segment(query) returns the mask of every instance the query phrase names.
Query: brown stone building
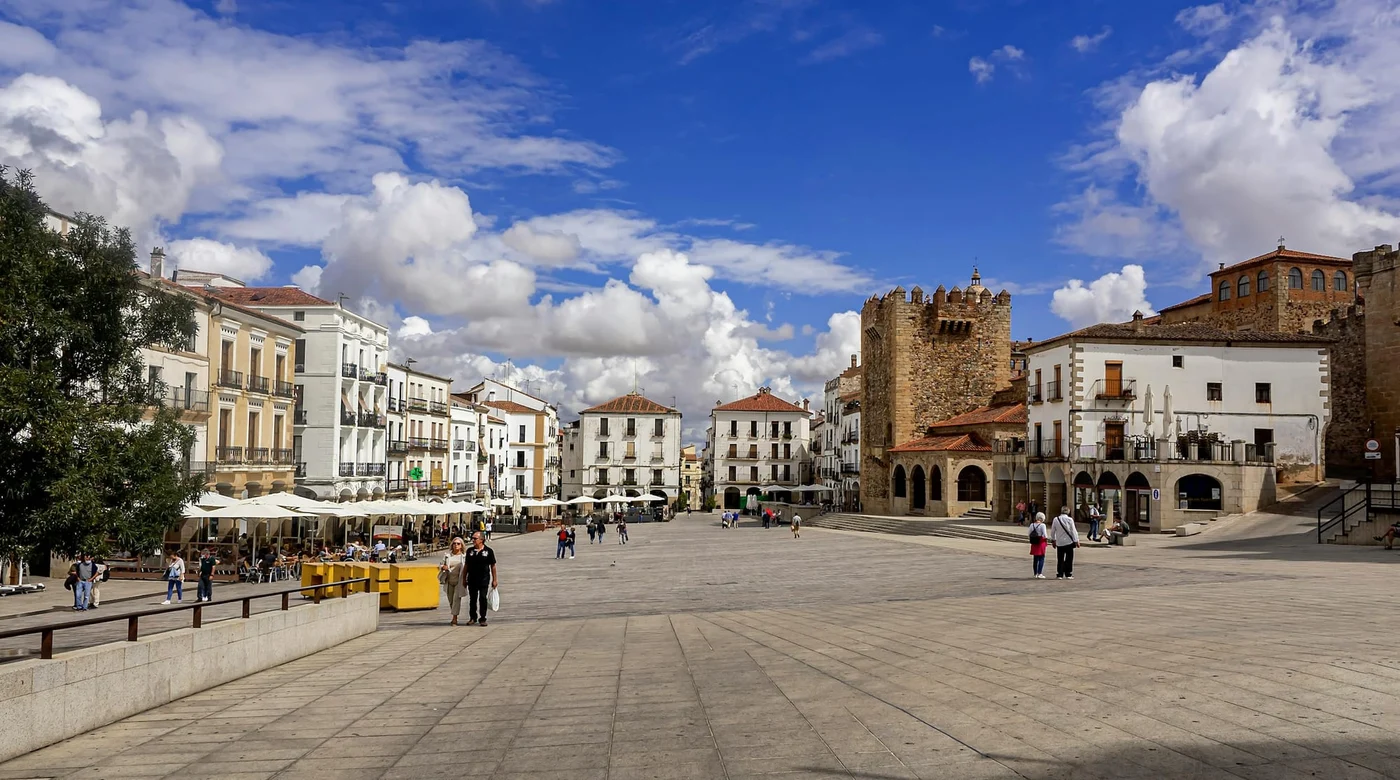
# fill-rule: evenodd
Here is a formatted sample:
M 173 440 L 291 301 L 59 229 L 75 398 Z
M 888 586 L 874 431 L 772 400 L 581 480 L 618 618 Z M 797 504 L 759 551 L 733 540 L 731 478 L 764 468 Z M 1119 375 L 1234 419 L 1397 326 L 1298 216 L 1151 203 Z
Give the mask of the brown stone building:
M 1011 295 L 1005 291 L 995 294 L 983 287 L 975 268 L 969 288 L 945 290 L 941 285 L 927 299 L 919 286 L 906 293 L 901 286 L 884 296 L 867 299 L 862 309 L 862 351 L 863 361 L 861 407 L 863 433 L 860 438 L 861 466 L 860 495 L 862 510 L 878 514 L 892 512 L 893 469 L 889 450 L 897 445 L 925 437 L 930 425 L 987 405 L 995 392 L 1009 383 L 1012 365 L 1010 329 Z
M 1400 288 L 1400 254 L 1389 245 L 1381 245 L 1370 251 L 1354 254 L 1354 260 L 1358 292 L 1365 304 L 1365 316 L 1359 318 L 1354 314 L 1346 319 L 1358 322 L 1344 336 L 1350 336 L 1355 353 L 1355 330 L 1360 330 L 1364 337 L 1364 363 L 1359 372 L 1365 388 L 1365 405 L 1362 420 L 1351 433 L 1352 439 L 1337 442 L 1345 451 L 1354 454 L 1361 451 L 1367 434 L 1381 442 L 1381 459 L 1374 463 L 1376 481 L 1393 481 L 1397 479 L 1396 448 L 1400 446 Z
M 1343 258 L 1297 251 L 1281 246 L 1276 250 L 1227 267 L 1223 266 L 1211 274 L 1211 292 L 1161 310 L 1162 323 L 1202 322 L 1229 330 L 1252 330 L 1287 333 L 1308 332 L 1316 319 L 1328 319 L 1332 310 L 1352 305 L 1356 300 L 1352 274 L 1353 261 Z
M 929 426 L 927 436 L 897 445 L 888 451 L 893 467 L 891 489 L 891 514 L 923 514 L 935 517 L 959 516 L 970 510 L 989 507 L 992 497 L 993 452 L 998 443 L 1015 440 L 1025 436 L 1027 423 L 1027 407 L 1024 401 L 982 407 Z

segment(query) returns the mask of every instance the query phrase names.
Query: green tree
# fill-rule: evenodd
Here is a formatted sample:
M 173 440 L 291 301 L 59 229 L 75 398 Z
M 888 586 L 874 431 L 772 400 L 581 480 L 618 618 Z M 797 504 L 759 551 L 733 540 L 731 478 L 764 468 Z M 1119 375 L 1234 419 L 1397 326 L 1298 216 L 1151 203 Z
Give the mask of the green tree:
M 112 539 L 121 550 L 148 551 L 157 547 L 166 531 L 181 522 L 181 508 L 202 490 L 202 475 L 188 475 L 177 465 L 185 462 L 194 443 L 194 432 L 180 421 L 178 412 L 159 403 L 166 393 L 146 380 L 141 353 L 143 345 L 184 345 L 195 335 L 191 301 L 170 293 L 136 271 L 136 253 L 128 230 L 109 228 L 101 218 L 80 214 L 64 237 L 46 225 L 48 210 L 35 191 L 30 173 L 0 168 L 0 303 L 0 457 L 0 554 L 14 561 L 45 550 L 70 557 L 80 551 L 102 552 Z

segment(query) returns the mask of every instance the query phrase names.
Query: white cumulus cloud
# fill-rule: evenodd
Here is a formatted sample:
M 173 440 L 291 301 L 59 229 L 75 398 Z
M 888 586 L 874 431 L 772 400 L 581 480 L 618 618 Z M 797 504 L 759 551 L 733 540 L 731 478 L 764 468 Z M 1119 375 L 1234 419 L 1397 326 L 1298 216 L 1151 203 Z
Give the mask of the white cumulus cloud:
M 1107 273 L 1085 285 L 1081 279 L 1070 279 L 1064 287 L 1054 291 L 1050 310 L 1076 328 L 1103 322 L 1127 321 L 1137 310 L 1147 317 L 1156 313 L 1145 297 L 1147 284 L 1144 270 L 1140 265 L 1128 264 L 1119 271 Z
M 178 268 L 219 273 L 227 275 L 245 282 L 255 282 L 263 278 L 272 268 L 272 260 L 266 254 L 254 248 L 237 246 L 205 238 L 172 241 L 166 249 L 167 256 L 175 261 L 174 265 Z

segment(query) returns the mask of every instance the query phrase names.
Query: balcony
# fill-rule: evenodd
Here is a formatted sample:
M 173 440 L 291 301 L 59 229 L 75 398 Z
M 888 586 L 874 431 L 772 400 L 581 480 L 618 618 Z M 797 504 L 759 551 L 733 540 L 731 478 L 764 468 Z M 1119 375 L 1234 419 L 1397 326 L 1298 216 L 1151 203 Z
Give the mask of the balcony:
M 634 478 L 623 478 L 620 484 L 624 486 L 638 486 L 638 481 Z
M 383 372 L 377 372 L 369 375 L 369 381 L 376 385 L 383 386 L 387 386 L 387 373 Z
M 183 413 L 205 414 L 210 411 L 208 391 L 175 387 L 167 390 L 163 395 L 162 401 L 170 408 Z
M 279 465 L 290 465 L 294 463 L 295 454 L 294 450 L 286 448 L 276 448 L 271 451 L 272 463 Z
M 358 379 L 358 366 L 353 363 L 342 363 L 341 370 L 341 378 Z
M 301 374 L 305 373 L 305 362 L 295 362 L 294 365 L 294 374 Z
M 859 432 L 856 433 L 851 433 L 841 439 L 841 444 L 858 444 L 860 440 Z
M 789 440 L 793 439 L 793 433 L 790 431 L 786 431 L 781 434 L 780 438 L 783 440 Z
M 476 487 L 476 483 L 463 481 L 453 483 L 452 489 L 454 493 L 463 494 L 471 494 L 475 493 Z
M 473 440 L 462 440 L 463 447 L 461 449 L 466 452 L 475 452 L 477 449 L 477 442 Z
M 295 408 L 293 413 L 294 425 L 300 425 L 304 426 L 309 424 L 307 411 L 303 408 Z
M 1262 444 L 1245 444 L 1246 453 L 1245 458 L 1246 463 L 1257 464 L 1270 464 L 1274 463 L 1274 442 Z
M 595 456 L 595 463 L 602 463 L 606 464 L 611 462 L 611 456 L 605 453 L 601 453 Z
M 410 484 L 410 480 L 399 478 L 386 480 L 385 485 L 386 492 L 391 494 L 398 493 L 403 493 L 407 491 Z
M 355 463 L 343 463 L 338 464 L 338 473 L 340 477 L 351 477 L 355 476 Z
M 439 438 L 431 438 L 429 441 L 429 449 L 435 451 L 447 451 L 449 448 L 449 442 L 447 439 Z
M 373 411 L 362 410 L 357 413 L 357 425 L 360 427 L 373 428 L 385 424 L 380 416 L 376 415 Z
M 294 383 L 279 380 L 275 380 L 274 384 L 272 394 L 279 397 L 290 398 L 294 398 L 296 394 L 296 387 Z
M 223 465 L 241 464 L 243 461 L 243 449 L 239 446 L 220 446 L 216 448 L 216 459 L 218 464 Z
M 1026 453 L 1029 458 L 1060 458 L 1065 457 L 1065 451 L 1062 440 L 1058 439 L 1033 440 L 1026 442 Z
M 451 484 L 444 482 L 435 482 L 427 483 L 421 482 L 417 483 L 418 489 L 431 495 L 446 495 L 451 489 Z
M 304 479 L 307 475 L 307 466 L 306 462 L 297 462 L 295 465 L 295 478 Z
M 452 442 L 452 450 L 455 452 L 459 452 L 466 451 L 466 447 L 467 441 L 459 439 L 454 439 Z
M 847 474 L 858 475 L 860 472 L 859 464 L 851 463 L 843 463 L 840 470 L 842 474 Z
M 381 462 L 373 463 L 356 463 L 356 475 L 364 477 L 381 477 L 385 475 L 386 471 L 386 464 Z
M 178 470 L 185 478 L 196 476 L 200 476 L 207 480 L 211 477 L 214 472 L 214 463 L 203 461 L 191 461 L 180 464 Z
M 242 372 L 225 369 L 220 369 L 217 376 L 217 386 L 234 389 L 243 389 L 243 376 Z
M 561 465 L 561 461 L 559 457 L 555 456 L 551 456 L 546 458 L 545 463 L 545 468 L 552 468 L 557 467 Z
M 664 462 L 666 458 L 665 458 L 664 454 L 653 454 L 650 460 L 654 463 L 660 463 Z
M 623 455 L 621 459 L 625 462 L 633 462 L 637 460 L 636 452 L 630 452 Z
M 1027 402 L 1030 404 L 1042 403 L 1044 400 L 1043 388 L 1037 384 L 1033 386 L 1028 386 L 1027 393 Z
M 390 440 L 387 444 L 388 452 L 394 454 L 400 454 L 408 452 L 409 447 L 407 441 L 403 440 Z
M 730 460 L 751 461 L 755 461 L 759 460 L 759 453 L 755 450 L 750 450 L 749 452 L 741 454 L 736 452 L 731 453 L 726 456 L 726 459 Z
M 358 376 L 358 380 L 369 382 L 374 373 L 367 367 L 359 367 Z
M 437 401 L 430 401 L 428 405 L 430 413 L 436 415 L 449 415 L 449 410 L 447 403 Z
M 397 413 L 401 411 L 399 398 L 392 397 L 388 397 L 388 411 L 391 413 Z
M 431 439 L 424 437 L 409 437 L 408 442 L 408 446 L 410 450 L 425 450 L 429 449 Z
M 1095 382 L 1091 393 L 1095 400 L 1118 401 L 1132 401 L 1137 397 L 1135 387 L 1136 383 L 1135 379 L 1122 379 L 1116 380 L 1100 379 Z
M 348 408 L 342 407 L 340 417 L 340 423 L 344 426 L 354 426 L 357 420 L 356 413 Z
M 250 374 L 247 378 L 247 391 L 263 394 L 270 394 L 271 384 L 269 378 L 262 376 Z
M 1045 388 L 1046 400 L 1053 402 L 1058 402 L 1063 400 L 1062 388 L 1063 380 L 1054 380 L 1046 383 Z
M 406 399 L 404 408 L 408 411 L 428 412 L 428 401 L 423 398 L 413 398 L 411 397 Z
M 245 462 L 254 465 L 267 465 L 271 463 L 271 457 L 269 448 L 260 448 L 250 447 L 245 450 Z

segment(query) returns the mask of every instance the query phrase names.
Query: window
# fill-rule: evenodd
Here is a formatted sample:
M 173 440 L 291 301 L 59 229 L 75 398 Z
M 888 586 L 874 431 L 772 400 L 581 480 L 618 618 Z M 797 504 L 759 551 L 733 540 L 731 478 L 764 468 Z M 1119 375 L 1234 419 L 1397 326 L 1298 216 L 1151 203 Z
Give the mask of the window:
M 1302 271 L 1297 267 L 1290 269 L 1288 276 L 1289 281 L 1288 285 L 1289 289 L 1302 289 L 1303 285 L 1303 278 Z
M 771 477 L 775 482 L 779 476 L 779 467 L 776 463 L 771 466 Z
M 1184 356 L 1180 355 L 1173 355 L 1172 358 L 1172 368 L 1184 368 Z
M 1219 300 L 1222 301 L 1229 300 L 1231 296 L 1231 283 L 1227 280 L 1222 280 L 1219 285 Z
M 306 340 L 304 339 L 296 339 L 294 343 L 294 372 L 305 372 L 305 362 Z
M 516 475 L 516 491 L 519 493 L 524 493 L 525 489 L 525 475 Z
M 986 488 L 986 475 L 978 466 L 967 466 L 959 474 L 957 480 L 958 501 L 967 502 L 983 502 L 987 501 Z
M 1207 383 L 1207 401 L 1223 401 L 1222 384 L 1217 382 Z
M 771 425 L 771 438 L 778 438 L 779 434 L 779 423 L 775 421 Z
M 1311 275 L 1311 287 L 1313 291 L 1326 291 L 1326 283 L 1325 276 L 1321 270 L 1314 270 Z
M 737 421 L 730 421 L 729 432 L 729 437 L 737 438 Z
M 518 426 L 519 440 L 520 443 L 524 443 L 526 440 L 526 426 L 522 424 Z
M 1254 429 L 1254 445 L 1261 448 L 1273 443 L 1273 429 Z
M 654 437 L 663 437 L 665 432 L 665 423 L 664 419 L 656 419 L 654 422 Z
M 903 465 L 897 465 L 894 470 L 893 477 L 893 497 L 898 498 L 905 498 L 907 493 L 906 480 L 906 475 Z
M 609 422 L 608 418 L 600 418 L 599 423 L 599 433 L 601 436 L 605 436 L 609 435 Z
M 305 320 L 305 311 L 293 311 L 293 321 L 300 322 Z
M 631 436 L 636 436 L 636 424 L 635 418 L 626 418 L 626 435 Z
M 610 482 L 610 473 L 608 469 L 604 468 L 598 469 L 597 484 L 604 485 L 608 485 Z
M 1256 383 L 1256 403 L 1271 403 L 1271 383 Z
M 624 484 L 631 485 L 636 483 L 635 469 L 629 468 L 624 470 Z
M 1266 270 L 1262 270 L 1258 273 L 1256 290 L 1259 294 L 1269 290 L 1270 280 L 1269 274 Z
M 570 470 L 570 477 L 571 479 L 576 477 L 576 470 Z
M 1337 291 L 1344 292 L 1348 290 L 1348 281 L 1345 272 L 1341 271 L 1337 271 L 1334 276 L 1334 290 Z
M 730 458 L 737 458 L 737 444 L 732 443 L 729 445 L 728 456 Z
M 1247 275 L 1240 277 L 1237 283 L 1237 297 L 1243 298 L 1250 296 L 1250 277 Z
M 775 442 L 771 444 L 771 458 L 776 460 L 779 456 L 779 444 Z
M 737 470 L 735 466 L 729 466 L 728 471 L 728 481 L 733 482 L 737 480 L 736 474 Z
M 162 368 L 158 366 L 148 366 L 148 392 L 154 395 L 159 388 L 162 381 Z
M 1221 483 L 1210 475 L 1194 474 L 1180 478 L 1177 483 L 1177 493 L 1178 509 L 1221 510 L 1223 490 Z
M 517 451 L 515 460 L 516 460 L 515 466 L 518 468 L 525 468 L 525 455 L 524 451 Z
M 653 469 L 652 472 L 651 484 L 658 485 L 663 484 L 664 480 L 663 470 L 657 469 Z
M 935 464 L 932 470 L 930 478 L 930 499 L 934 501 L 939 501 L 943 500 L 943 492 L 941 468 Z
M 791 451 L 791 444 L 783 444 L 783 458 L 789 460 L 792 458 Z
M 783 434 L 784 438 L 791 438 L 792 432 L 792 422 L 783 422 Z
M 609 449 L 608 442 L 599 442 L 599 458 L 607 459 L 609 455 Z
M 758 421 L 751 421 L 750 425 L 749 438 L 758 438 Z
M 1058 458 L 1061 454 L 1062 430 L 1062 420 L 1055 420 L 1053 423 L 1053 429 L 1052 450 L 1050 455 Z
M 750 481 L 755 482 L 755 483 L 759 481 L 759 468 L 755 465 L 756 466 L 751 466 L 749 471 L 750 477 Z

